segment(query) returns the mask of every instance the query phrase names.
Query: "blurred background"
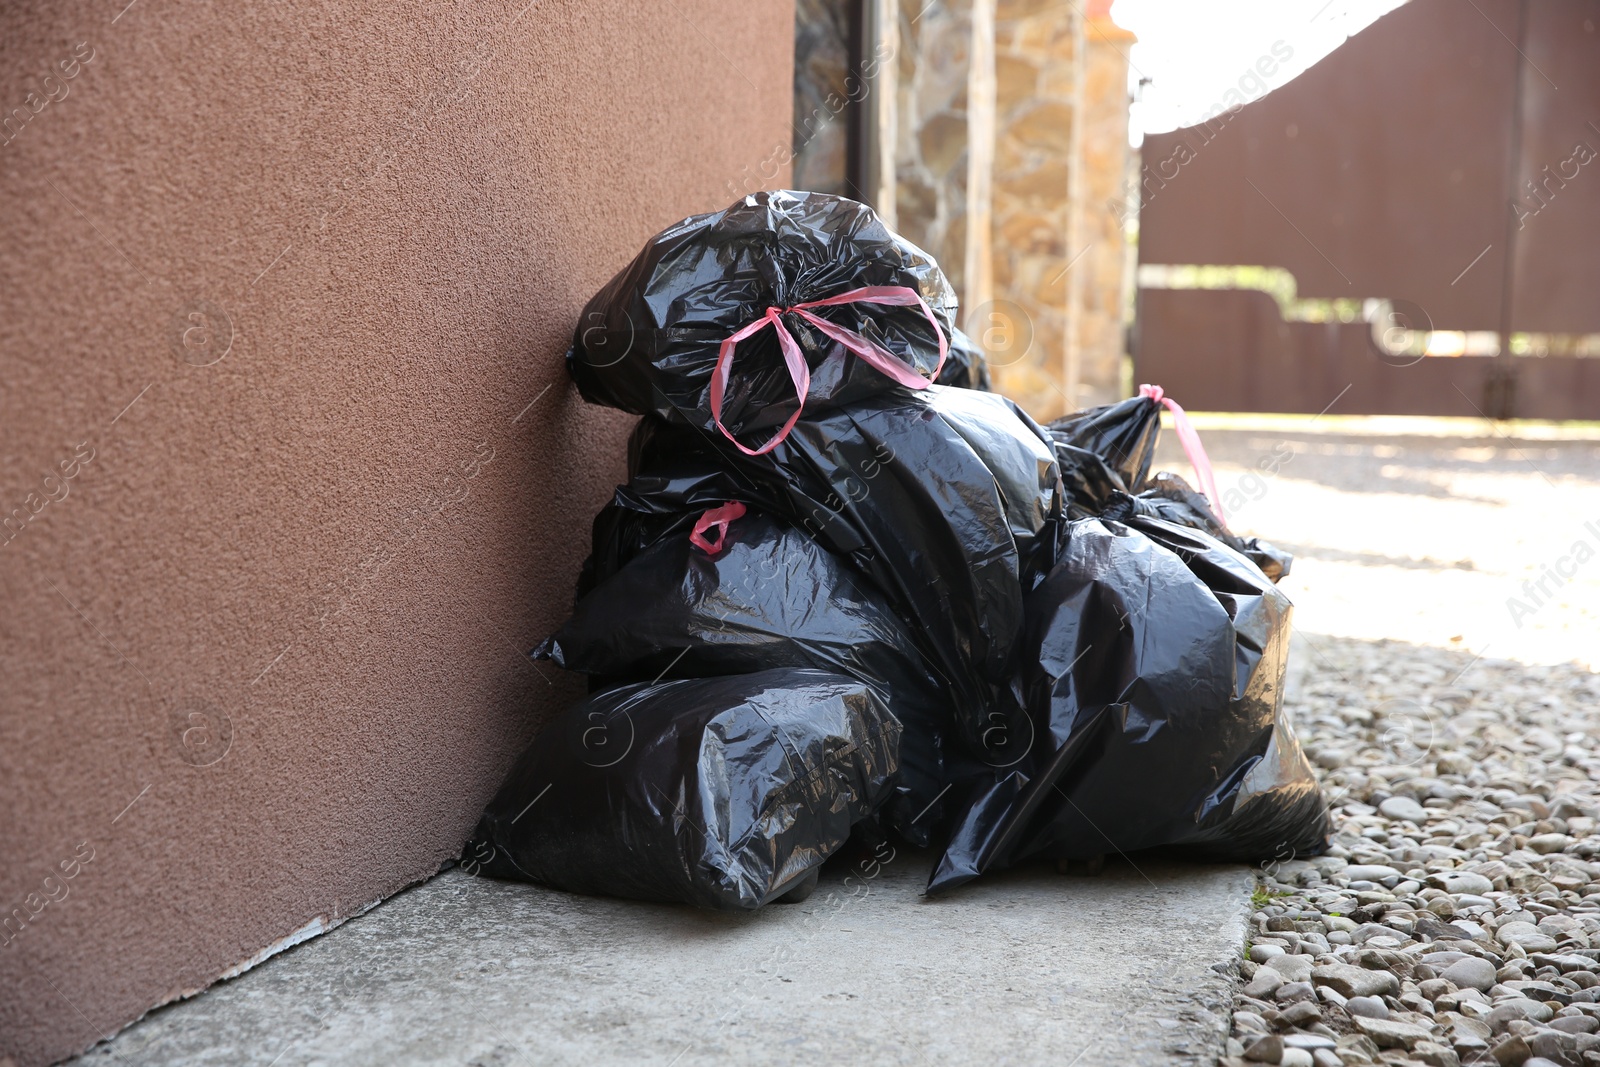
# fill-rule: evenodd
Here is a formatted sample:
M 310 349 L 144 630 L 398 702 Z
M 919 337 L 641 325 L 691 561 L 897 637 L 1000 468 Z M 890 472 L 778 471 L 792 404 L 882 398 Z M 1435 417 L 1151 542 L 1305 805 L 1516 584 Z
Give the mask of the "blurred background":
M 1126 394 L 1135 380 L 1159 382 L 1192 409 L 1318 413 L 1338 402 L 1339 413 L 1565 419 L 1600 418 L 1600 303 L 1592 298 L 1599 284 L 1600 183 L 1584 172 L 1600 140 L 1600 70 L 1595 63 L 1597 8 L 1590 0 L 1293 0 L 1289 2 L 1145 0 L 974 0 L 800 0 L 797 18 L 795 183 L 864 198 L 939 259 L 963 296 L 965 327 L 987 347 L 996 384 L 1041 419 Z

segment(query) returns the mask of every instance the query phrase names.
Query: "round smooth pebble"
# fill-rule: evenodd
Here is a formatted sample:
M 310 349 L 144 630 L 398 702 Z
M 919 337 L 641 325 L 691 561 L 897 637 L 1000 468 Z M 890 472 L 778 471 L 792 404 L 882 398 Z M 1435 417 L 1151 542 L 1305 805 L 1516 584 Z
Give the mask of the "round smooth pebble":
M 1501 925 L 1495 932 L 1498 940 L 1505 945 L 1515 944 L 1527 952 L 1549 952 L 1557 948 L 1558 943 L 1556 939 L 1544 933 L 1532 923 L 1521 921 L 1515 921 Z
M 1313 957 L 1297 954 L 1278 954 L 1265 961 L 1264 968 L 1274 970 L 1284 976 L 1287 981 L 1299 983 L 1310 982 L 1313 974 Z
M 1281 1004 L 1299 1000 L 1315 999 L 1315 992 L 1310 982 L 1286 982 L 1278 987 L 1273 994 L 1275 1000 Z
M 1346 1011 L 1352 1015 L 1381 1020 L 1387 1020 L 1389 1016 L 1389 1009 L 1381 998 L 1370 996 L 1361 996 L 1348 999 L 1344 1006 Z
M 1444 892 L 1454 895 L 1469 895 L 1482 899 L 1482 894 L 1494 891 L 1493 881 L 1482 875 L 1471 872 L 1461 872 L 1446 876 L 1442 879 Z
M 1471 988 L 1485 993 L 1497 983 L 1496 968 L 1486 960 L 1473 956 L 1467 956 L 1450 964 L 1440 974 L 1440 978 L 1451 983 L 1460 989 Z
M 1243 988 L 1244 995 L 1256 999 L 1263 999 L 1269 997 L 1281 986 L 1287 981 L 1283 973 L 1263 965 Z
M 1565 834 L 1554 833 L 1536 835 L 1527 841 L 1527 848 L 1539 854 L 1549 854 L 1563 851 L 1573 843 L 1573 839 Z
M 1268 1063 L 1279 1063 L 1284 1051 L 1283 1038 L 1273 1033 L 1259 1038 L 1247 1047 L 1244 1052 L 1244 1058 L 1253 1062 Z
M 1582 1014 L 1573 1016 L 1560 1016 L 1552 1019 L 1544 1025 L 1550 1028 L 1572 1034 L 1593 1034 L 1600 1025 L 1600 1021 Z
M 1379 804 L 1380 813 L 1391 819 L 1421 824 L 1427 819 L 1427 810 L 1419 803 L 1409 797 L 1401 796 L 1393 796 Z
M 1349 879 L 1352 883 L 1357 882 L 1368 882 L 1377 883 L 1388 877 L 1401 878 L 1403 873 L 1391 866 L 1383 865 L 1350 865 L 1338 872 L 1339 876 Z

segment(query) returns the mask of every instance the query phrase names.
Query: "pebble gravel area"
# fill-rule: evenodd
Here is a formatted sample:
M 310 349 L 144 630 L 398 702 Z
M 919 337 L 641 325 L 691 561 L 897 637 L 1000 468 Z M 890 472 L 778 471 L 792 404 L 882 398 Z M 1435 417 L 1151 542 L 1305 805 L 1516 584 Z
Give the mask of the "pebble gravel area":
M 1463 1063 L 1600 1065 L 1600 762 L 1596 746 L 1600 677 L 1580 668 L 1479 662 L 1464 677 L 1460 653 L 1325 638 L 1318 649 L 1332 664 L 1309 669 L 1293 709 L 1299 732 L 1320 772 L 1335 815 L 1336 833 L 1328 855 L 1267 864 L 1263 869 L 1224 1062 L 1293 1064 L 1414 1063 L 1448 1067 Z M 1368 696 L 1398 670 L 1426 691 L 1425 702 L 1377 703 Z
M 1600 566 L 1576 546 L 1591 535 L 1599 546 L 1600 449 L 1593 437 L 1517 436 L 1478 424 L 1467 431 L 1381 434 L 1357 422 L 1353 427 L 1211 427 L 1206 437 L 1225 487 L 1248 477 L 1256 456 L 1293 448 L 1234 526 L 1291 544 L 1300 557 L 1285 587 L 1297 604 L 1297 632 L 1289 713 L 1328 794 L 1336 832 L 1324 856 L 1280 858 L 1261 865 L 1222 1064 L 1298 1067 L 1391 1064 L 1600 1067 L 1600 676 L 1592 670 L 1600 645 L 1594 622 Z M 1564 575 L 1535 606 L 1525 582 L 1554 567 Z M 1537 610 L 1532 630 L 1513 612 L 1513 597 Z

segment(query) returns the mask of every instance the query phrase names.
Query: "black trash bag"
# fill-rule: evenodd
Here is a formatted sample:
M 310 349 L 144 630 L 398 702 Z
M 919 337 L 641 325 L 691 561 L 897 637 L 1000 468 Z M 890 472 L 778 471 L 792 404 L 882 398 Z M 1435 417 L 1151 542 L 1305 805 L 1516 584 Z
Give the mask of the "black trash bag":
M 627 484 L 617 488 L 611 501 L 592 520 L 591 553 L 582 568 L 576 589 L 577 602 L 652 545 L 671 536 L 687 542 L 695 521 L 702 513 L 730 501 L 752 498 L 745 488 L 708 454 L 654 465 L 652 469 L 634 475 Z M 631 440 L 631 452 L 638 451 L 648 419 L 636 428 Z M 630 457 L 630 470 L 639 468 L 639 458 Z
M 1022 627 L 1024 584 L 1046 569 L 1055 547 L 1062 496 L 1057 466 L 1046 434 L 1010 401 L 996 394 L 934 386 L 917 393 L 882 394 L 843 408 L 802 418 L 783 442 L 765 455 L 747 455 L 697 430 L 646 418 L 635 433 L 636 476 L 660 484 L 671 471 L 723 469 L 728 497 L 781 516 L 849 560 L 884 592 L 904 618 L 914 621 L 930 664 L 953 693 L 960 739 L 978 754 L 993 714 L 1021 714 L 1020 697 L 1014 690 L 1013 650 Z
M 1136 497 L 1123 496 L 1108 500 L 1100 513 L 1110 519 L 1121 521 L 1135 515 L 1157 518 L 1203 531 L 1255 563 L 1272 582 L 1277 583 L 1290 573 L 1294 556 L 1258 538 L 1241 538 L 1229 532 L 1216 516 L 1204 496 L 1192 489 L 1184 479 L 1170 472 L 1159 472 L 1149 480 L 1147 489 Z
M 985 353 L 963 330 L 952 327 L 949 337 L 949 353 L 944 366 L 935 380 L 935 384 L 984 391 L 993 391 Z
M 1059 418 L 1046 425 L 1060 452 L 1064 448 L 1084 451 L 1099 457 L 1121 483 L 1117 488 L 1124 492 L 1135 494 L 1144 490 L 1160 433 L 1161 403 L 1152 396 L 1140 395 L 1116 403 L 1088 409 Z M 1070 451 L 1061 459 L 1064 468 L 1081 464 Z
M 1101 515 L 1120 520 L 1133 511 L 1202 530 L 1254 561 L 1274 583 L 1289 574 L 1293 556 L 1257 538 L 1240 538 L 1229 531 L 1206 496 L 1194 490 L 1183 478 L 1169 472 L 1149 473 L 1160 431 L 1161 390 L 1147 385 L 1138 397 L 1059 419 L 1049 425 L 1068 498 L 1068 517 L 1075 519 Z M 1139 503 L 1129 505 L 1124 496 L 1135 495 Z
M 883 811 L 885 822 L 912 843 L 927 847 L 944 816 L 941 796 L 948 777 L 944 753 L 952 716 L 949 694 L 926 665 L 912 629 L 890 609 L 886 598 L 843 561 L 801 531 L 770 516 L 752 512 L 732 519 L 719 537 L 702 536 L 716 551 L 709 554 L 691 541 L 688 528 L 662 537 L 597 585 L 579 601 L 574 616 L 533 653 L 563 668 L 599 677 L 604 687 L 641 681 L 761 672 L 773 668 L 813 668 L 844 675 L 875 686 L 902 727 L 897 790 Z
M 1087 449 L 1066 443 L 1057 437 L 1054 444 L 1054 450 L 1060 467 L 1065 495 L 1067 518 L 1075 519 L 1100 515 L 1118 494 L 1126 494 L 1127 488 L 1120 474 L 1110 466 L 1102 456 Z
M 722 211 L 688 218 L 662 232 L 586 305 L 568 356 L 568 368 L 585 400 L 639 414 L 653 414 L 716 434 L 711 383 L 722 343 L 744 327 L 761 322 L 771 308 L 788 309 L 871 286 L 913 290 L 927 306 L 856 303 L 810 308 L 808 312 L 870 341 L 925 380 L 940 374 L 942 339 L 952 336 L 957 298 L 931 256 L 889 230 L 867 205 L 818 192 L 774 191 L 751 194 Z M 781 350 L 777 332 L 770 325 L 740 341 L 722 410 L 722 422 L 735 436 L 782 427 L 798 410 L 796 383 Z M 784 313 L 782 323 L 797 344 L 810 375 L 806 411 L 824 411 L 895 387 L 895 382 L 798 313 Z
M 1030 664 L 1027 693 L 1031 734 L 1027 758 L 972 791 L 928 891 L 952 888 L 982 873 L 1034 858 L 1079 859 L 1164 846 L 1214 860 L 1251 861 L 1319 853 L 1330 830 L 1325 801 L 1280 705 L 1290 632 L 1291 603 L 1254 565 L 1203 532 L 1136 515 L 1125 523 L 1091 518 L 1072 522 L 1063 558 L 1030 597 L 1025 646 Z
M 637 685 L 597 693 L 556 718 L 522 755 L 488 808 L 465 852 L 468 868 L 492 877 L 534 882 L 567 891 L 731 910 L 753 910 L 801 886 L 892 790 L 900 728 L 873 686 L 822 671 L 779 669 L 753 674 Z

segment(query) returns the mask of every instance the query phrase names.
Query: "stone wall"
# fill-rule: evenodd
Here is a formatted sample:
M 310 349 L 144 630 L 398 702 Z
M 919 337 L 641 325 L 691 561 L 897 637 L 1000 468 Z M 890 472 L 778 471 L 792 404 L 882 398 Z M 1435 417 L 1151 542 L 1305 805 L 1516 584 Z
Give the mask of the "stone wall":
M 1069 248 L 1077 59 L 1081 45 L 1075 6 L 1050 0 L 1003 0 L 998 10 L 996 71 L 998 85 L 996 167 L 993 209 L 995 298 L 974 332 L 989 353 L 995 385 L 1039 417 L 1056 416 L 1070 409 L 1063 378 L 1068 340 Z
M 1127 302 L 1133 275 L 1133 259 L 1126 210 L 1117 206 L 1128 184 L 1128 170 L 1134 158 L 1128 144 L 1128 50 L 1135 37 L 1106 18 L 1093 16 L 1092 8 L 1085 35 L 1084 119 L 1080 246 L 1088 250 L 1072 272 L 1082 276 L 1076 306 L 1078 310 L 1077 340 L 1080 356 L 1079 403 L 1094 404 L 1120 398 L 1129 385 L 1122 380 L 1126 348 Z
M 1120 195 L 1127 165 L 1127 49 L 1134 39 L 1108 19 L 1109 0 L 1091 0 L 1087 8 L 1071 0 L 860 0 L 885 6 L 895 20 L 876 45 L 893 49 L 890 119 L 873 109 L 880 136 L 893 139 L 893 202 L 876 204 L 903 235 L 935 255 L 963 299 L 963 324 L 987 350 L 996 386 L 1041 419 L 1120 395 L 1124 349 L 1123 313 L 1128 258 L 1122 216 L 1106 206 Z M 805 42 L 797 75 L 797 121 L 801 98 L 825 98 L 814 86 L 830 78 L 841 87 L 849 60 L 823 59 L 848 47 L 841 14 L 849 0 L 801 0 L 798 39 Z M 796 134 L 796 176 L 806 187 L 836 191 L 842 186 L 846 153 L 806 127 Z
M 968 134 L 968 103 L 972 37 L 971 0 L 900 0 L 898 14 L 896 179 L 896 213 L 899 230 L 905 237 L 934 255 L 959 293 L 963 291 L 967 242 Z

